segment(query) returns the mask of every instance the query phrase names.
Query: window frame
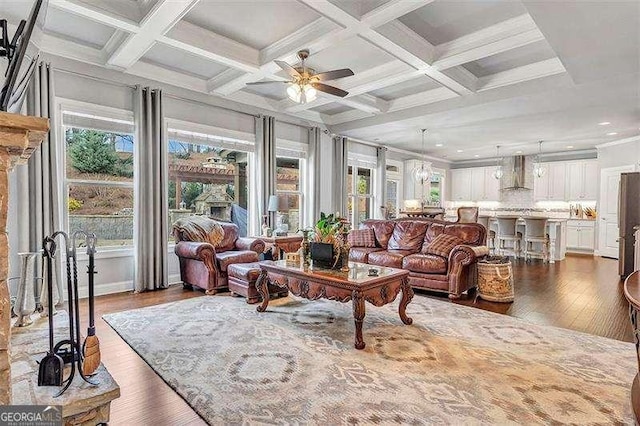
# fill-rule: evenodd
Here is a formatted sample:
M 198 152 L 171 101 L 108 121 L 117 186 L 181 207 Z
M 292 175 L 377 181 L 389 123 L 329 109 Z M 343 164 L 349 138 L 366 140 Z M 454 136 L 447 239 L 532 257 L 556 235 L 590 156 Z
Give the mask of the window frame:
M 277 188 L 277 177 L 276 180 L 276 195 L 280 194 L 299 195 L 299 205 L 300 203 L 299 220 L 300 230 L 304 229 L 310 226 L 306 221 L 307 216 L 306 214 L 308 209 L 307 202 L 312 197 L 305 197 L 304 190 L 308 184 L 308 144 L 303 143 L 280 138 L 276 138 L 276 158 L 287 158 L 299 160 L 299 176 L 298 191 L 288 191 L 284 190 L 280 191 Z M 300 152 L 303 154 L 299 156 L 288 155 L 292 151 Z M 298 230 L 289 229 L 289 234 L 294 233 Z
M 135 175 L 136 171 L 135 162 L 133 167 L 134 175 L 131 182 L 90 180 L 82 179 L 68 179 L 66 171 L 67 159 L 66 129 L 74 127 L 116 133 L 110 130 L 99 129 L 90 127 L 70 126 L 65 125 L 63 116 L 65 111 L 73 112 L 80 116 L 100 118 L 106 121 L 123 122 L 132 127 L 132 133 L 122 132 L 121 134 L 133 134 L 134 148 L 136 143 L 134 117 L 133 111 L 115 108 L 69 99 L 56 97 L 55 102 L 56 119 L 55 130 L 60 149 L 56 161 L 58 169 L 58 179 L 62 202 L 60 213 L 63 229 L 70 234 L 68 203 L 70 186 L 95 186 L 131 188 L 135 196 Z M 100 246 L 98 252 L 105 253 L 101 257 L 117 257 L 121 254 L 132 254 L 135 244 L 135 240 L 129 245 Z M 133 223 L 135 228 L 136 214 L 133 210 Z M 78 258 L 85 258 L 81 254 Z
M 358 226 L 357 219 L 360 213 L 357 201 L 360 198 L 366 198 L 369 204 L 370 215 L 365 220 L 375 218 L 375 212 L 374 212 L 376 196 L 376 158 L 360 154 L 350 153 L 347 164 L 347 172 L 346 179 L 349 179 L 348 167 L 352 167 L 351 186 L 352 192 L 347 192 L 347 202 L 351 201 L 353 207 L 350 219 L 351 225 L 354 229 Z M 365 194 L 357 194 L 357 187 L 358 173 L 359 169 L 367 169 L 370 173 L 370 178 L 369 193 Z

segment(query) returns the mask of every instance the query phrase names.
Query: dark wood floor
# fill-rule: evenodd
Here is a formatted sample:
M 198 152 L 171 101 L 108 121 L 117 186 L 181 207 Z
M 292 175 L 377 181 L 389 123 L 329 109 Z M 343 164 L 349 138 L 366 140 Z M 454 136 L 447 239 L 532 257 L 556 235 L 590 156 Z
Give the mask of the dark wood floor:
M 583 256 L 570 256 L 564 261 L 551 265 L 535 262 L 527 264 L 520 262 L 515 264 L 514 271 L 516 299 L 511 305 L 482 301 L 464 300 L 459 303 L 520 318 L 536 323 L 556 326 L 625 341 L 633 341 L 627 314 L 628 306 L 622 293 L 622 283 L 617 275 L 617 261 Z M 184 291 L 180 285 L 165 290 L 135 295 L 126 293 L 99 297 L 96 302 L 97 320 L 97 329 L 102 351 L 102 360 L 121 387 L 121 397 L 112 403 L 111 425 L 151 424 L 155 426 L 204 424 L 201 418 L 174 392 L 153 371 L 100 317 L 104 314 L 174 301 L 194 297 L 209 297 L 198 291 Z M 447 298 L 417 291 L 416 297 L 438 297 L 446 302 Z M 86 310 L 86 300 L 81 305 Z

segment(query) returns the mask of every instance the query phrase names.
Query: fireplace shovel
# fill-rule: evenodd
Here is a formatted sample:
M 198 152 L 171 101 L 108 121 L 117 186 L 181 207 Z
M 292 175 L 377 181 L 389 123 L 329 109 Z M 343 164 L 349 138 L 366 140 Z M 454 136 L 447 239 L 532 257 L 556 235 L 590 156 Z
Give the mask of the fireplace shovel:
M 45 356 L 40 362 L 38 376 L 38 386 L 62 386 L 63 380 L 63 368 L 64 364 L 62 358 L 55 353 L 54 348 L 53 301 L 53 275 L 52 271 L 53 263 L 53 257 L 55 256 L 56 246 L 55 242 L 51 237 L 47 236 L 43 242 L 43 246 L 44 254 L 47 260 L 47 278 L 48 306 L 49 336 L 49 350 Z
M 101 361 L 101 357 L 98 337 L 95 335 L 94 300 L 94 283 L 95 267 L 94 258 L 96 241 L 96 237 L 93 233 L 87 235 L 86 239 L 87 253 L 89 255 L 88 276 L 89 304 L 89 327 L 87 331 L 87 336 L 84 341 L 83 347 L 84 361 L 82 366 L 84 375 L 89 376 L 95 373 L 99 366 Z

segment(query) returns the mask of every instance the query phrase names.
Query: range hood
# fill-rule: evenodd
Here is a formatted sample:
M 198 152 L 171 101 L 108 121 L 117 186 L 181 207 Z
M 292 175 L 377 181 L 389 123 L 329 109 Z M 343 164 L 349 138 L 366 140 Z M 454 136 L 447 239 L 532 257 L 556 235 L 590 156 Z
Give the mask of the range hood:
M 505 164 L 505 171 L 503 179 L 502 191 L 528 191 L 532 189 L 525 187 L 526 182 L 525 177 L 526 176 L 525 169 L 525 156 L 521 155 L 513 156 L 511 160 Z

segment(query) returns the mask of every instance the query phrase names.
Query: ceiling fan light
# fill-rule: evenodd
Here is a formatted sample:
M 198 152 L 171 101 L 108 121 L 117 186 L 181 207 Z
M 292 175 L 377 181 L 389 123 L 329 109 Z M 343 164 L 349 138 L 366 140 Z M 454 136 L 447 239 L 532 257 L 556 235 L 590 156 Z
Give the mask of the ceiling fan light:
M 305 100 L 306 102 L 310 102 L 314 101 L 317 97 L 317 91 L 314 87 L 309 84 L 308 84 L 303 87 L 303 88 L 305 95 Z
M 538 178 L 542 178 L 545 174 L 546 172 L 546 168 L 541 165 L 542 164 L 537 163 L 535 164 L 534 165 L 533 172 L 534 176 Z
M 301 99 L 301 94 L 302 94 L 300 86 L 297 84 L 291 84 L 287 89 L 287 94 L 289 98 L 293 101 L 297 103 L 300 103 Z

